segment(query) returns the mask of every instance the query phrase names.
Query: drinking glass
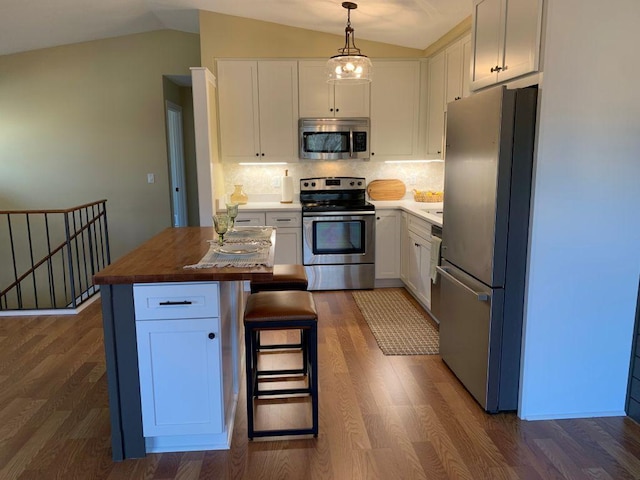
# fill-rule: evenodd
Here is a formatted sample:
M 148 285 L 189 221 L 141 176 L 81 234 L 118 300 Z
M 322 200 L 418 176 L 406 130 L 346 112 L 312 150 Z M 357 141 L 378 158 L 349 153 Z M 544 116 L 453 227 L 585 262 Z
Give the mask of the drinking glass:
M 227 214 L 229 217 L 229 225 L 228 230 L 231 231 L 234 229 L 235 218 L 238 216 L 238 204 L 236 203 L 228 203 L 226 204 L 227 210 Z
M 229 223 L 229 215 L 214 215 L 213 217 L 214 227 L 217 234 L 218 232 L 218 241 L 219 245 L 223 245 L 223 238 L 228 229 Z

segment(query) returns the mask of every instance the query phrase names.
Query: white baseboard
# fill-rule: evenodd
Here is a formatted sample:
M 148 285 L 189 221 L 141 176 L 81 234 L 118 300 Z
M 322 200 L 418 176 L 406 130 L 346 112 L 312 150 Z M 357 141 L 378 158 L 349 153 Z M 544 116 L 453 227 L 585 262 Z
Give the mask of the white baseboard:
M 70 315 L 75 315 L 79 313 L 100 297 L 100 293 L 97 293 L 91 297 L 75 309 L 66 308 L 64 309 L 20 310 L 4 310 L 0 311 L 0 317 L 34 316 L 57 315 L 55 316 Z

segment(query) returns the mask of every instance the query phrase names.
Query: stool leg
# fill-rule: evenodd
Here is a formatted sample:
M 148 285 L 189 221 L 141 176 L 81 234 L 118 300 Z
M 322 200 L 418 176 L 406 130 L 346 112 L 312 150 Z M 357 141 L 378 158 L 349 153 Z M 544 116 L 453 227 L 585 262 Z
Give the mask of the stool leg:
M 254 384 L 253 375 L 254 368 L 253 364 L 254 360 L 253 332 L 251 328 L 245 326 L 245 353 L 246 375 L 246 392 L 247 414 L 247 422 L 248 436 L 249 440 L 253 440 L 254 430 L 254 397 L 253 388 Z
M 318 397 L 318 363 L 317 340 L 317 325 L 314 324 L 310 330 L 309 335 L 309 362 L 311 365 L 310 385 L 312 398 L 312 432 L 315 438 L 318 436 L 319 425 L 318 412 L 319 408 Z

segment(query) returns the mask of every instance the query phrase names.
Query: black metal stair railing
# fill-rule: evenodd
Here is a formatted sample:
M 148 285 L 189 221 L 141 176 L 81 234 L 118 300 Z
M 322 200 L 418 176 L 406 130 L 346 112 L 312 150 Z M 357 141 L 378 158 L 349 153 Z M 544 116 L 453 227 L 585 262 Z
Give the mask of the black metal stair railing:
M 74 309 L 97 293 L 99 289 L 93 283 L 93 275 L 110 263 L 109 242 L 106 209 L 106 199 L 67 209 L 47 210 L 22 210 L 0 211 L 0 310 L 27 310 Z

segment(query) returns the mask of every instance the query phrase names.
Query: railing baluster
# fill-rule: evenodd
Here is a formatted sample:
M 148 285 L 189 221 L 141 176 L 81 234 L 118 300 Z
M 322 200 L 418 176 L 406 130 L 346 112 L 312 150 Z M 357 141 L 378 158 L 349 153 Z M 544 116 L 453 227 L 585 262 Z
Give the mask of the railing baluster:
M 75 278 L 73 270 L 73 255 L 71 245 L 70 225 L 69 218 L 69 213 L 65 213 L 65 229 L 66 239 L 68 258 L 69 278 L 70 288 L 71 297 L 70 302 L 73 308 L 76 308 Z M 76 239 L 76 250 L 77 248 L 77 236 Z
M 18 280 L 17 265 L 15 251 L 15 247 L 13 239 L 13 232 L 10 215 L 7 218 L 8 223 L 8 227 L 11 249 L 12 260 L 14 273 L 14 280 L 16 284 L 16 291 L 18 307 L 20 309 L 22 309 L 22 303 L 21 286 Z
M 30 215 L 27 213 L 25 216 L 27 228 L 28 240 L 30 261 L 31 263 L 31 272 L 34 296 L 36 310 L 39 308 L 38 297 L 37 280 L 36 276 L 34 259 L 33 254 L 33 244 L 31 232 Z
M 48 215 L 45 211 L 44 216 L 45 227 L 47 246 L 47 266 L 49 282 L 50 302 L 55 310 L 57 304 L 56 300 L 55 291 L 55 283 L 54 278 L 52 257 L 50 235 L 49 223 L 48 219 Z

